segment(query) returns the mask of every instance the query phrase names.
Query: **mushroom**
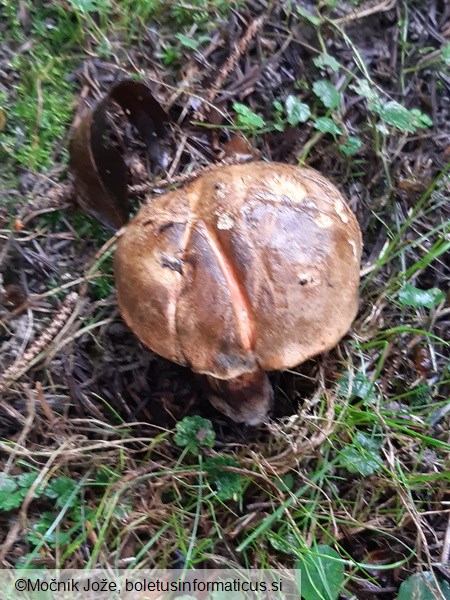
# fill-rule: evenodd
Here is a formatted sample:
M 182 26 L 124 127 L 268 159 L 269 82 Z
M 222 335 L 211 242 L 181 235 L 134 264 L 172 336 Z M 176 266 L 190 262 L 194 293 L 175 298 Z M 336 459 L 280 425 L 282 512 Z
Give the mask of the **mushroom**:
M 152 199 L 125 228 L 119 239 L 115 260 L 115 273 L 119 308 L 125 321 L 141 341 L 159 355 L 208 377 L 211 403 L 235 421 L 255 425 L 265 420 L 271 408 L 273 393 L 266 371 L 289 369 L 334 347 L 347 332 L 357 313 L 361 239 L 361 233 L 356 218 L 335 186 L 315 170 L 277 163 L 254 162 L 245 164 L 218 167 L 199 177 L 186 187 Z

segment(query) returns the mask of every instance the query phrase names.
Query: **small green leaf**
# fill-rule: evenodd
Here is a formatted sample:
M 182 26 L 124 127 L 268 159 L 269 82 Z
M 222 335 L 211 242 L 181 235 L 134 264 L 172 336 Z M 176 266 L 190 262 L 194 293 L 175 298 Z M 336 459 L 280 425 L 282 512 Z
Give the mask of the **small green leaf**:
M 395 101 L 390 101 L 383 104 L 377 112 L 378 112 L 382 120 L 391 125 L 403 131 L 411 133 L 415 132 L 419 128 L 423 128 L 431 126 L 432 122 L 429 117 L 417 109 L 409 110 L 397 102 Z
M 213 430 L 211 421 L 198 416 L 191 417 L 186 417 L 176 425 L 176 433 L 174 436 L 174 441 L 177 446 L 181 447 L 185 447 L 193 454 L 197 455 L 200 447 L 204 446 L 211 447 L 214 445 L 215 438 L 215 434 Z
M 441 52 L 441 56 L 443 61 L 446 65 L 450 66 L 450 43 L 442 47 Z
M 253 112 L 250 108 L 245 105 L 235 102 L 233 104 L 233 108 L 237 114 L 236 120 L 238 125 L 246 129 L 253 130 L 263 128 L 266 124 L 263 118 L 257 114 Z
M 437 577 L 437 583 L 431 572 L 425 571 L 426 572 L 413 574 L 401 584 L 399 591 L 398 600 L 434 600 L 439 597 L 441 597 L 446 600 L 450 600 L 450 586 L 448 582 Z
M 18 485 L 23 498 L 26 496 L 29 490 L 33 485 L 38 477 L 39 477 L 38 473 L 32 472 L 21 474 L 17 479 Z M 33 497 L 36 498 L 42 495 L 44 487 L 42 481 L 34 491 Z
M 314 128 L 324 133 L 329 133 L 333 135 L 333 136 L 340 135 L 344 133 L 343 129 L 330 118 L 326 117 L 318 117 L 315 121 Z
M 319 545 L 295 563 L 299 573 L 296 574 L 297 587 L 304 600 L 335 600 L 337 599 L 344 580 L 344 566 L 338 553 L 332 548 L 326 545 Z
M 354 136 L 349 136 L 347 139 L 345 144 L 339 144 L 339 149 L 342 154 L 347 157 L 354 156 L 362 145 L 362 143 L 360 139 Z
M 2 473 L 0 475 L 0 492 L 4 493 L 8 493 L 13 492 L 17 489 L 17 485 L 16 478 L 12 476 Z
M 181 33 L 175 35 L 176 39 L 181 43 L 181 45 L 187 48 L 192 49 L 194 50 L 198 48 L 198 41 L 188 37 L 185 35 Z
M 314 15 L 309 12 L 303 8 L 297 5 L 296 4 L 296 9 L 299 14 L 314 26 L 319 26 L 321 23 L 321 19 Z
M 319 97 L 322 102 L 327 108 L 332 109 L 336 108 L 340 103 L 340 98 L 339 93 L 330 81 L 322 79 L 314 82 L 313 86 L 313 90 L 315 94 Z
M 369 476 L 380 470 L 383 463 L 379 451 L 381 442 L 361 432 L 357 432 L 355 437 L 353 443 L 340 452 L 340 464 L 351 473 L 358 473 L 364 476 Z
M 381 135 L 385 136 L 389 135 L 389 128 L 382 122 L 380 122 L 376 124 L 376 129 Z
M 375 103 L 379 102 L 379 95 L 376 89 L 371 85 L 369 81 L 365 79 L 361 79 L 355 84 L 350 85 L 350 88 L 354 90 L 357 94 L 362 96 L 370 102 Z
M 181 43 L 181 45 L 189 49 L 195 50 L 199 48 L 205 42 L 210 40 L 210 37 L 205 35 L 200 35 L 195 38 L 191 38 L 182 33 L 180 33 L 175 35 L 176 39 Z
M 0 510 L 9 511 L 19 507 L 22 503 L 24 497 L 20 490 L 19 491 L 15 477 L 1 473 L 0 476 Z
M 274 107 L 277 112 L 282 113 L 283 111 L 283 107 L 280 101 L 274 101 L 273 104 Z
M 354 443 L 359 444 L 363 448 L 372 452 L 376 452 L 380 449 L 382 445 L 382 441 L 379 436 L 375 437 L 374 436 L 370 436 L 361 431 L 357 431 L 354 439 Z
M 417 128 L 427 128 L 432 126 L 433 125 L 433 121 L 426 114 L 422 113 L 419 109 L 414 108 L 410 110 L 410 113 L 414 116 L 414 121 L 415 123 Z
M 358 372 L 354 374 L 351 385 L 351 389 L 349 389 L 350 383 L 350 378 L 349 373 L 345 373 L 339 381 L 338 388 L 339 394 L 343 397 L 353 400 L 355 398 L 360 398 L 365 405 L 373 403 L 376 399 L 375 392 L 375 384 L 363 374 Z
M 27 539 L 31 544 L 36 545 L 40 544 L 44 536 L 46 537 L 46 543 L 52 547 L 56 545 L 63 546 L 70 542 L 71 537 L 69 532 L 64 532 L 55 528 L 50 535 L 46 535 L 49 529 L 52 527 L 57 516 L 50 512 L 44 512 L 40 517 L 33 525 L 31 529 L 27 534 Z
M 217 456 L 206 459 L 204 463 L 204 468 L 210 476 L 217 490 L 217 497 L 222 500 L 230 500 L 236 495 L 242 494 L 244 479 L 240 474 L 225 470 L 221 467 L 240 467 L 239 463 L 231 457 L 223 456 Z
M 77 503 L 77 495 L 73 492 L 77 486 L 77 482 L 68 477 L 59 477 L 52 480 L 47 486 L 44 491 L 44 495 L 48 498 L 52 499 L 56 499 L 56 506 L 61 507 L 65 506 L 68 501 L 71 508 Z
M 407 306 L 411 306 L 415 308 L 420 307 L 433 308 L 445 300 L 445 293 L 438 288 L 433 288 L 426 290 L 420 289 L 408 283 L 406 283 L 400 291 L 398 297 L 400 304 Z
M 406 132 L 414 132 L 416 128 L 415 127 L 410 112 L 402 105 L 395 101 L 390 101 L 383 104 L 379 112 L 380 116 L 386 123 Z
M 295 480 L 292 474 L 288 473 L 281 476 L 281 480 L 282 481 L 278 480 L 275 481 L 283 492 L 288 492 L 293 490 L 295 484 Z
M 314 58 L 313 61 L 314 65 L 321 69 L 325 69 L 328 67 L 334 72 L 338 72 L 340 67 L 340 63 L 332 56 L 328 54 L 323 54 L 318 57 Z
M 0 510 L 9 511 L 20 507 L 23 501 L 24 496 L 21 491 L 18 491 L 10 493 L 0 492 Z
M 298 556 L 298 551 L 296 552 L 298 545 L 295 539 L 292 539 L 292 536 L 288 536 L 277 533 L 269 532 L 267 536 L 272 547 L 276 550 L 292 556 L 293 555 Z
M 27 472 L 29 473 L 24 473 L 20 475 L 17 479 L 17 483 L 19 487 L 29 489 L 34 483 L 38 477 L 39 476 L 37 473 L 31 472 Z
M 297 97 L 293 95 L 288 95 L 285 101 L 285 106 L 287 115 L 287 119 L 290 125 L 294 126 L 300 123 L 306 122 L 310 116 L 310 110 L 307 104 L 299 101 Z

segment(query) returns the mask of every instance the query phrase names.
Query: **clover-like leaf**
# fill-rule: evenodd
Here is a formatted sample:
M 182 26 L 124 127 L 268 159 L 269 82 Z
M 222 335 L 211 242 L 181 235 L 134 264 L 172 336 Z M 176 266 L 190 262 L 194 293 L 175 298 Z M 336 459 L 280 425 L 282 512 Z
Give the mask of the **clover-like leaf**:
M 297 4 L 296 7 L 297 12 L 310 23 L 315 26 L 316 26 L 320 25 L 321 21 L 322 20 L 318 17 L 312 14 L 304 8 Z
M 379 95 L 376 89 L 371 84 L 367 79 L 361 79 L 355 84 L 350 85 L 350 88 L 354 90 L 357 94 L 362 96 L 370 102 L 375 103 L 379 102 Z

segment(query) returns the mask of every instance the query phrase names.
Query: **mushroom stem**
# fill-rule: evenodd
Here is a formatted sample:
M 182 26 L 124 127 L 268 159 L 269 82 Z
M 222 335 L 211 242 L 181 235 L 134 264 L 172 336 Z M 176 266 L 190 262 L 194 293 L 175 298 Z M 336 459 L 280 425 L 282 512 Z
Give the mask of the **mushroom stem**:
M 250 425 L 258 425 L 266 421 L 273 402 L 273 389 L 265 371 L 259 370 L 226 380 L 207 376 L 210 390 L 208 397 L 213 406 L 233 420 Z

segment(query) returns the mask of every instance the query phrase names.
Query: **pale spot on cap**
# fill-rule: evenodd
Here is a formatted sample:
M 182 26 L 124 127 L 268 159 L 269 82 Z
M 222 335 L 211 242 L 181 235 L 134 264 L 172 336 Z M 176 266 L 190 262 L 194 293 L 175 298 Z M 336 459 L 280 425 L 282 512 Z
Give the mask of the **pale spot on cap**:
M 226 213 L 221 213 L 218 217 L 217 222 L 217 226 L 219 230 L 227 230 L 231 229 L 234 225 L 234 220 L 230 214 Z
M 296 203 L 303 201 L 305 199 L 307 192 L 306 188 L 293 178 L 280 175 L 274 176 L 268 182 L 274 192 L 281 196 L 285 196 L 290 199 L 291 202 Z
M 354 240 L 348 239 L 348 241 L 352 248 L 353 255 L 356 257 L 357 255 L 357 249 L 356 244 Z
M 324 214 L 321 214 L 320 216 L 314 219 L 314 221 L 319 227 L 324 228 L 328 228 L 332 226 L 333 222 L 331 218 Z
M 348 213 L 347 215 L 344 204 L 343 204 L 339 199 L 335 201 L 334 205 L 335 209 L 341 220 L 346 224 L 349 220 Z

